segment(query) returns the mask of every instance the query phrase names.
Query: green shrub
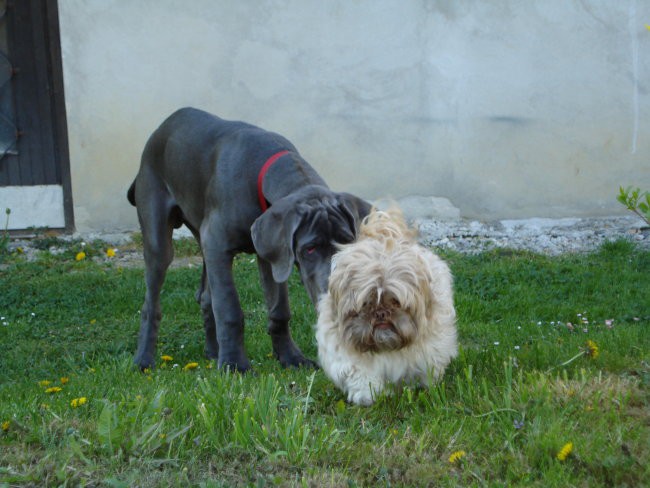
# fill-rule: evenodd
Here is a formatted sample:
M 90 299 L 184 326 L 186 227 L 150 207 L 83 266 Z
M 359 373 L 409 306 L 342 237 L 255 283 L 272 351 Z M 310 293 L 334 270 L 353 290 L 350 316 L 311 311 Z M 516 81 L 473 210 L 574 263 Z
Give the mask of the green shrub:
M 619 187 L 619 194 L 617 200 L 629 210 L 633 212 L 650 224 L 650 192 L 641 192 L 640 188 L 633 188 L 629 185 L 627 188 Z

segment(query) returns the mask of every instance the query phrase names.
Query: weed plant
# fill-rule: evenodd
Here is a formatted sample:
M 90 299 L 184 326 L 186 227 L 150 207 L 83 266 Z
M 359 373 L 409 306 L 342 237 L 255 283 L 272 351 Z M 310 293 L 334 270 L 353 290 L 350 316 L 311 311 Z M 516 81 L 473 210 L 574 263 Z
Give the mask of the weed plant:
M 4 227 L 0 233 L 0 264 L 4 260 L 5 256 L 9 254 L 8 251 L 8 247 L 10 240 L 8 229 L 9 225 L 9 219 L 11 212 L 10 208 L 6 208 L 5 211 L 6 217 Z

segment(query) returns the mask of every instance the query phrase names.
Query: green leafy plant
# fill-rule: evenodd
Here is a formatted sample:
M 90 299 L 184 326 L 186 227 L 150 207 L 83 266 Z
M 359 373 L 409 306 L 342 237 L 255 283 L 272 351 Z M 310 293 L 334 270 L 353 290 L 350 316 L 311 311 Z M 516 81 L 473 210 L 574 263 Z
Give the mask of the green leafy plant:
M 627 188 L 619 187 L 619 194 L 617 200 L 629 210 L 633 212 L 646 221 L 646 223 L 650 224 L 650 192 L 641 192 L 640 188 L 635 188 L 628 186 Z

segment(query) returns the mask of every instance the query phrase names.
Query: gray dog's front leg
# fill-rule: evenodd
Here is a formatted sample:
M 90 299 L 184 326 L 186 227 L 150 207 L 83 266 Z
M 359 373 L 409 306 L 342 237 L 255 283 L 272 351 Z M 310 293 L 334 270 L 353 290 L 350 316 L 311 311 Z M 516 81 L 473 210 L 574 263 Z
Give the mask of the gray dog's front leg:
M 258 267 L 267 305 L 269 321 L 268 326 L 268 332 L 271 338 L 274 354 L 283 367 L 298 367 L 302 366 L 317 367 L 315 363 L 305 357 L 293 340 L 289 329 L 290 312 L 287 283 L 276 283 L 273 278 L 271 265 L 262 258 L 258 256 Z

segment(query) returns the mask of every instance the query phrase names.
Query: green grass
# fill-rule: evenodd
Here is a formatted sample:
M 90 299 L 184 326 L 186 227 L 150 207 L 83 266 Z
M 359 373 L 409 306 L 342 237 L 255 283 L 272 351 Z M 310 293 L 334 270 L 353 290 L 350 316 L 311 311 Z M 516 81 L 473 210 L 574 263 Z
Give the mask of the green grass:
M 421 390 L 408 389 L 382 398 L 370 409 L 348 405 L 320 370 L 282 370 L 272 358 L 256 266 L 249 255 L 236 260 L 236 276 L 247 321 L 246 345 L 257 375 L 222 374 L 202 359 L 203 331 L 194 297 L 201 269 L 171 269 L 163 293 L 163 316 L 158 353 L 173 356 L 173 360 L 144 375 L 131 366 L 144 290 L 142 271 L 74 259 L 76 250 L 28 263 L 10 256 L 0 272 L 0 338 L 4 347 L 0 359 L 0 486 L 32 485 L 157 486 L 589 486 L 643 486 L 650 474 L 650 254 L 623 242 L 605 245 L 598 253 L 551 258 L 527 253 L 503 251 L 471 256 L 444 254 L 454 273 L 461 350 L 440 384 Z M 290 279 L 294 336 L 308 357 L 317 356 L 311 329 L 316 317 L 295 275 Z M 588 339 L 599 345 L 598 357 L 581 354 Z M 563 462 L 555 456 L 568 441 L 573 443 L 573 453 Z M 451 453 L 465 451 L 459 462 L 449 463 Z M 73 409 L 71 400 L 82 397 L 88 402 Z M 183 370 L 188 362 L 199 362 L 198 369 Z M 63 390 L 48 394 L 45 388 L 55 386 Z

